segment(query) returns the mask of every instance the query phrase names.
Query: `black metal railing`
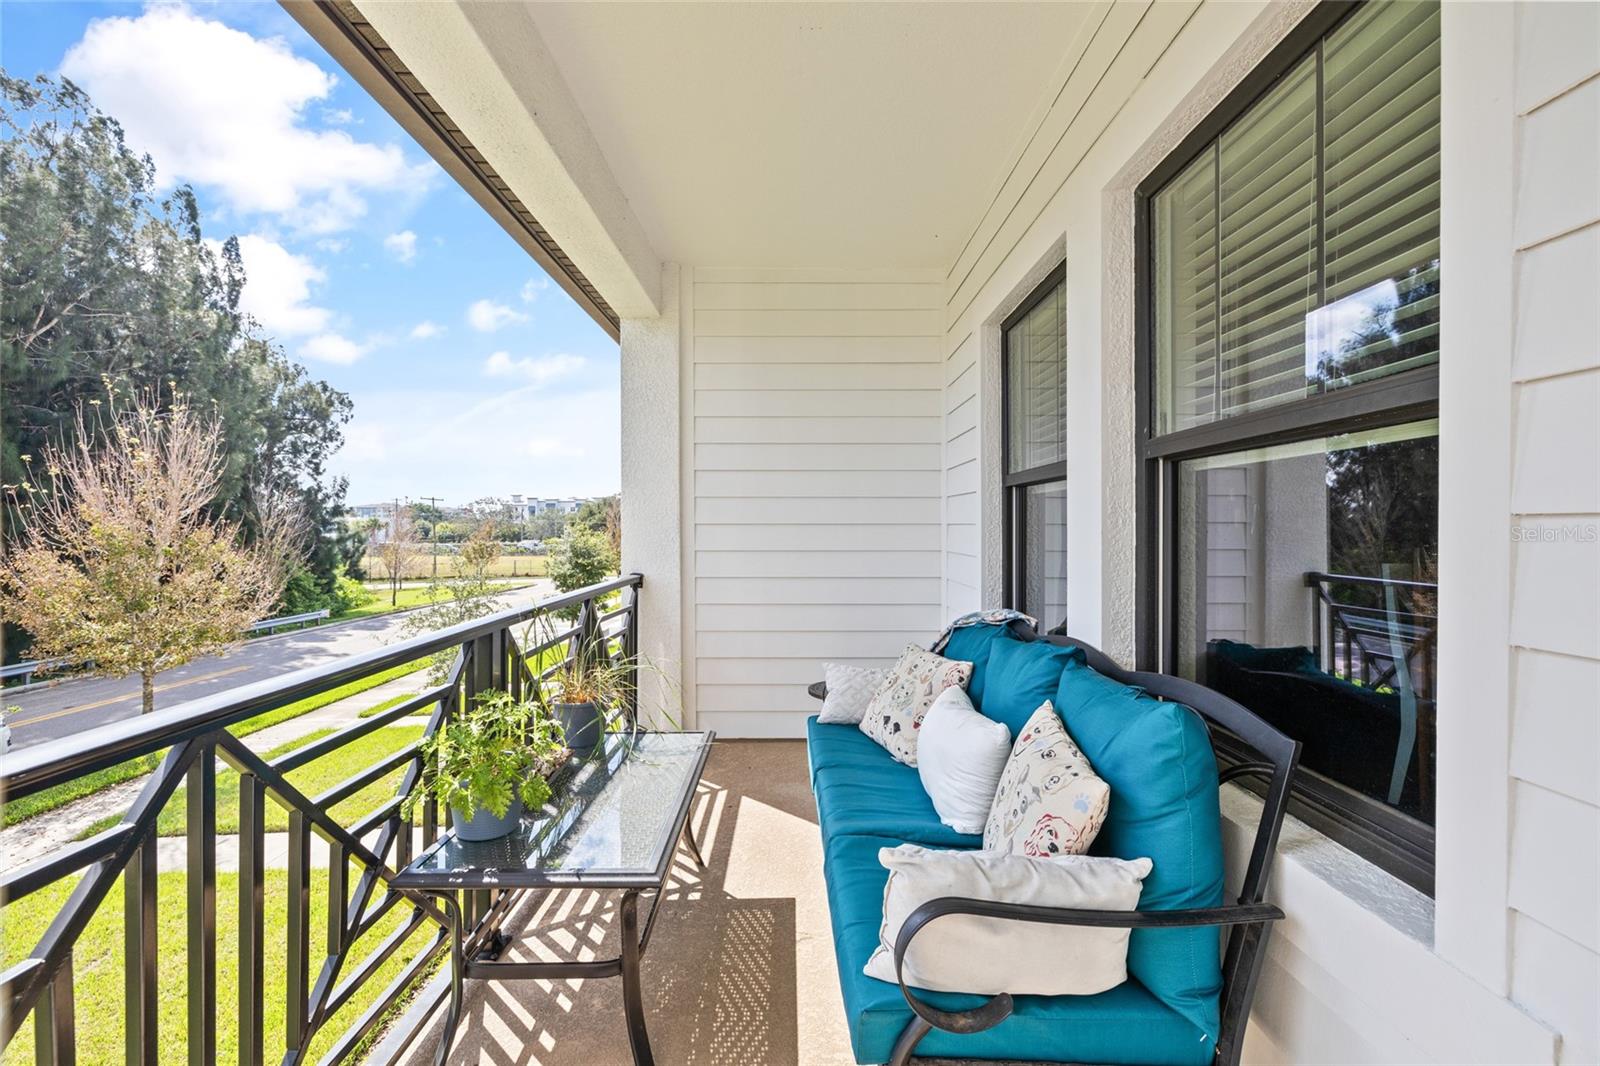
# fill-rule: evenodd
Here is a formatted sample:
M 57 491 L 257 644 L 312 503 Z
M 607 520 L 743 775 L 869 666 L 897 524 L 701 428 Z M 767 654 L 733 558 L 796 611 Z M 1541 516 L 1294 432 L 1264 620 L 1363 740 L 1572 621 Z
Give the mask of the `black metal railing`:
M 181 787 L 185 793 L 182 862 L 185 934 L 184 1039 L 189 1063 L 265 1063 L 270 1049 L 282 1063 L 345 1061 L 358 1051 L 388 1014 L 444 955 L 446 918 L 433 901 L 390 884 L 412 857 L 415 831 L 401 806 L 421 778 L 421 742 L 484 692 L 503 689 L 518 697 L 535 694 L 574 655 L 599 643 L 631 669 L 637 653 L 637 608 L 643 577 L 634 574 L 328 664 L 217 694 L 0 757 L 0 796 L 19 799 L 133 759 L 161 757 L 119 823 L 24 866 L 0 872 L 0 923 L 9 938 L 38 935 L 32 950 L 0 973 L 0 1053 L 5 1053 L 31 1014 L 37 1063 L 72 1063 L 79 1056 L 73 954 L 120 879 L 123 898 L 122 1042 L 127 1063 L 169 1061 L 177 1054 L 161 1034 L 159 821 Z M 454 652 L 442 680 L 413 697 L 275 756 L 254 751 L 230 730 L 259 716 L 394 667 Z M 312 795 L 296 786 L 290 775 L 424 711 L 429 714 L 420 736 Z M 218 873 L 219 762 L 237 778 L 237 903 L 229 909 L 232 943 L 219 944 Z M 268 972 L 278 953 L 266 940 L 269 802 L 286 812 L 283 906 L 283 972 Z M 237 1019 L 226 1019 L 238 1053 L 220 1054 L 218 1045 L 218 950 L 236 952 Z M 64 899 L 39 932 L 5 922 L 5 911 L 35 894 L 69 885 Z M 421 846 L 433 844 L 442 823 L 435 801 L 419 802 Z M 347 802 L 398 776 L 398 784 L 365 810 L 349 812 Z M 282 1018 L 267 1016 L 273 982 L 281 983 Z M 314 837 L 326 848 L 326 864 L 313 862 Z M 468 915 L 491 901 L 467 898 Z M 636 694 L 620 713 L 637 716 Z

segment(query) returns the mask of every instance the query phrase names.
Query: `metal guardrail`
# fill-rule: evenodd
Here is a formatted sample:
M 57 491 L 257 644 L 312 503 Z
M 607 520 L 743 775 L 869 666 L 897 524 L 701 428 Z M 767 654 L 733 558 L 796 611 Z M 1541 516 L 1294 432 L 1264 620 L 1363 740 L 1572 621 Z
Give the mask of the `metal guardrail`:
M 30 680 L 34 673 L 42 670 L 51 669 L 67 664 L 65 659 L 53 660 L 32 660 L 15 663 L 0 668 L 0 681 L 7 681 L 20 677 L 25 683 Z
M 122 1026 L 127 1062 L 154 1063 L 161 1058 L 158 981 L 161 919 L 156 894 L 173 892 L 158 870 L 158 819 L 181 787 L 185 790 L 187 850 L 179 897 L 186 897 L 187 1038 L 191 1062 L 217 1062 L 217 969 L 220 932 L 226 932 L 237 960 L 237 1031 L 239 1063 L 264 1063 L 268 1030 L 282 1034 L 284 1064 L 304 1063 L 318 1040 L 321 1063 L 345 1062 L 446 948 L 446 919 L 436 902 L 391 883 L 413 855 L 413 826 L 401 814 L 402 800 L 418 787 L 422 768 L 419 738 L 313 797 L 296 787 L 288 775 L 413 714 L 430 711 L 422 740 L 434 734 L 482 693 L 501 689 L 519 697 L 533 695 L 583 642 L 599 639 L 630 663 L 637 652 L 637 612 L 643 576 L 634 574 L 351 657 L 212 695 L 0 756 L 0 794 L 16 800 L 128 760 L 163 754 L 119 824 L 19 868 L 0 871 L 0 908 L 63 882 L 73 886 L 26 956 L 0 974 L 0 1054 L 32 1015 L 37 1062 L 66 1064 L 75 1060 L 79 1023 L 95 1024 L 74 996 L 74 952 L 94 915 L 121 881 L 124 919 Z M 229 727 L 383 670 L 443 652 L 455 655 L 443 684 L 274 759 L 255 753 Z M 268 971 L 265 937 L 268 799 L 287 813 L 287 871 L 277 893 L 287 893 L 285 965 Z M 224 930 L 217 907 L 217 832 L 219 790 L 218 759 L 238 776 L 238 902 Z M 346 801 L 399 771 L 396 792 L 366 811 L 350 812 Z M 420 804 L 422 846 L 431 846 L 441 829 L 439 806 L 430 797 Z M 474 890 L 461 901 L 472 923 L 495 904 L 490 891 Z M 282 982 L 283 1018 L 266 1018 L 267 981 Z M 327 864 L 312 864 L 312 834 L 326 842 Z M 404 965 L 381 989 L 377 979 L 396 958 Z
M 302 626 L 331 618 L 331 609 L 324 609 L 292 615 L 264 619 L 253 623 L 245 629 L 248 634 L 269 633 L 291 626 Z M 0 667 L 0 683 L 20 679 L 25 683 L 29 683 L 35 673 L 68 665 L 68 660 L 59 658 L 51 660 L 33 660 L 23 661 Z
M 257 621 L 246 628 L 248 633 L 273 632 L 280 628 L 296 625 L 303 626 L 310 623 L 327 619 L 331 616 L 331 609 L 324 608 L 319 610 L 288 616 L 283 616 Z

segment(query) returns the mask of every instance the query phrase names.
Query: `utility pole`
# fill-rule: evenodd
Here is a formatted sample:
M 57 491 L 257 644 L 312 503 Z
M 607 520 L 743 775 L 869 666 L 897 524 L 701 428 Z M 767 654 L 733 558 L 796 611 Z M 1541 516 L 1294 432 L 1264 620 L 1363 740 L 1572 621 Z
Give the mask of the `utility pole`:
M 391 514 L 390 540 L 395 546 L 391 548 L 389 557 L 391 592 L 391 606 L 398 606 L 398 592 L 403 583 L 403 575 L 397 572 L 399 566 L 402 562 L 402 550 L 397 543 L 398 539 L 400 515 L 400 497 L 396 496 Z
M 432 557 L 432 582 L 437 585 L 437 564 L 438 560 L 437 547 L 437 527 L 442 516 L 439 506 L 443 499 L 435 496 L 418 497 L 419 502 L 427 503 L 433 510 L 433 520 L 430 524 L 430 537 Z

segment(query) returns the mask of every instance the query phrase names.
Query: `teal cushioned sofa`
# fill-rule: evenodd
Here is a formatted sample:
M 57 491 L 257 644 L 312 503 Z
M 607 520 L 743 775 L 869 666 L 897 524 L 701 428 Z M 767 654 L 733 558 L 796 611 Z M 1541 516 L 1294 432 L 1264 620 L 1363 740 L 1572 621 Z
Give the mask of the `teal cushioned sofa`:
M 1113 788 L 1111 814 L 1092 852 L 1155 861 L 1137 912 L 1112 914 L 940 899 L 914 913 L 895 948 L 897 957 L 926 924 L 947 913 L 987 914 L 1000 919 L 1061 924 L 1114 924 L 1132 928 L 1128 982 L 1095 996 L 982 996 L 927 992 L 868 978 L 862 968 L 878 944 L 886 872 L 877 859 L 880 849 L 908 842 L 939 848 L 978 848 L 982 839 L 942 825 L 913 768 L 901 765 L 855 727 L 808 721 L 808 758 L 824 849 L 824 871 L 836 956 L 852 1046 L 857 1063 L 907 1063 L 913 1056 L 1047 1062 L 1176 1064 L 1237 1063 L 1245 1016 L 1270 922 L 1282 914 L 1263 902 L 1265 877 L 1298 747 L 1228 700 L 1179 678 L 1123 672 L 1094 648 L 1064 637 L 1043 638 L 1014 623 L 1009 628 L 973 627 L 944 654 L 987 658 L 981 701 L 1009 720 L 1021 701 L 1051 698 L 1082 749 Z M 1208 741 L 1207 724 L 1222 724 L 1262 756 L 1225 776 L 1257 774 L 1266 782 L 1267 806 L 1238 903 L 1224 905 L 1217 766 Z M 1218 955 L 1219 929 L 1233 926 L 1226 955 Z

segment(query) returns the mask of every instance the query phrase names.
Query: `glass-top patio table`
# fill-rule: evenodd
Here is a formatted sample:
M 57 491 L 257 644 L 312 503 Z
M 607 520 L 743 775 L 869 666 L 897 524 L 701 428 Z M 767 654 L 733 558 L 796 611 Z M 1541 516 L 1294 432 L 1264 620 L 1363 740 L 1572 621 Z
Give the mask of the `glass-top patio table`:
M 542 809 L 525 814 L 517 830 L 505 837 L 483 842 L 462 841 L 450 830 L 396 876 L 394 886 L 430 894 L 440 899 L 450 922 L 452 980 L 449 1010 L 435 1061 L 444 1063 L 459 1024 L 463 981 L 621 977 L 628 1036 L 636 1065 L 653 1064 L 645 1026 L 640 987 L 640 961 L 649 939 L 678 840 L 685 839 L 698 864 L 705 865 L 687 818 L 715 734 L 709 732 L 613 733 L 592 756 L 569 763 L 552 781 L 552 797 Z M 597 961 L 513 962 L 498 959 L 509 938 L 498 928 L 522 892 L 562 888 L 619 889 L 620 956 Z M 640 923 L 637 900 L 641 892 L 654 893 L 646 918 Z M 462 893 L 475 920 L 469 930 L 464 917 Z

